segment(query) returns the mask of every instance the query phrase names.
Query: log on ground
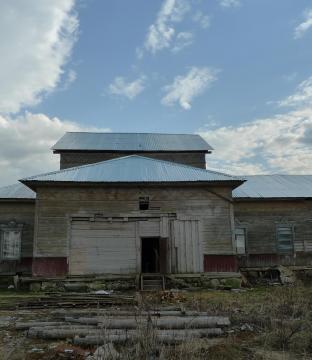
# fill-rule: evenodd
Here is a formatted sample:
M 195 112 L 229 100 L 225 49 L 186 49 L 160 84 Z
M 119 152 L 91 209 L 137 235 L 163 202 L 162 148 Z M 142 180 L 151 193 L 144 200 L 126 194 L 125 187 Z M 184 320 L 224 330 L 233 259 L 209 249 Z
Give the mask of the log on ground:
M 174 344 L 195 339 L 207 337 L 219 336 L 223 334 L 222 330 L 219 328 L 212 328 L 208 329 L 204 329 L 205 333 L 202 331 L 191 330 L 184 333 L 165 331 L 159 331 L 154 333 L 150 335 L 152 340 L 161 343 L 170 344 Z M 110 342 L 122 344 L 126 342 L 134 342 L 138 341 L 142 338 L 142 334 L 136 333 L 128 332 L 123 334 L 111 334 L 107 333 L 105 336 L 89 335 L 84 337 L 76 336 L 73 341 L 75 345 L 85 346 L 100 345 Z
M 114 329 L 118 328 L 127 329 L 134 329 L 145 324 L 150 322 L 155 328 L 164 329 L 173 329 L 196 328 L 222 327 L 231 325 L 229 318 L 225 317 L 201 316 L 195 317 L 189 316 L 191 317 L 166 317 L 162 318 L 152 317 L 113 318 L 97 317 L 83 317 L 77 318 L 65 317 L 65 321 L 76 323 L 93 325 L 97 325 L 102 327 Z

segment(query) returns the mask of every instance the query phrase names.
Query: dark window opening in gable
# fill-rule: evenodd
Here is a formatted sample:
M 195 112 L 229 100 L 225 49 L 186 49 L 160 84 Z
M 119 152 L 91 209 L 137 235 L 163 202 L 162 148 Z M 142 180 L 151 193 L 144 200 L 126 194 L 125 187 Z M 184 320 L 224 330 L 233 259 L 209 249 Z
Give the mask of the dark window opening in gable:
M 140 197 L 139 200 L 139 209 L 142 210 L 148 210 L 149 208 L 149 197 L 147 196 L 143 197 Z

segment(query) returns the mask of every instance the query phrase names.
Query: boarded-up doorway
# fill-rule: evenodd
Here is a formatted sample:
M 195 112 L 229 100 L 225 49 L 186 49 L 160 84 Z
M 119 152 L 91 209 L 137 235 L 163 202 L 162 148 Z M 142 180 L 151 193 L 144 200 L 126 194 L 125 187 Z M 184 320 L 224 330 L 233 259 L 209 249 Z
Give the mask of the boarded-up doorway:
M 141 255 L 142 273 L 159 273 L 160 269 L 160 256 L 159 258 L 160 250 L 160 243 L 159 238 L 147 238 L 147 237 L 141 239 Z
M 136 231 L 135 222 L 115 221 L 103 221 L 73 220 L 71 226 L 69 253 L 69 266 L 71 275 L 104 274 L 114 274 L 135 273 L 137 268 L 136 249 Z

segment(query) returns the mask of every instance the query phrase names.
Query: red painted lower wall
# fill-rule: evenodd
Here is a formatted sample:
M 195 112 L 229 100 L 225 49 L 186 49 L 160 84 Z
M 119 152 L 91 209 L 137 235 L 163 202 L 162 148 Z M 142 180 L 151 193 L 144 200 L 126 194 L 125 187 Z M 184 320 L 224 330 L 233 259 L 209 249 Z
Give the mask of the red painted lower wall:
M 46 277 L 63 276 L 67 274 L 68 273 L 68 269 L 67 258 L 59 257 L 61 258 L 53 257 L 48 257 L 44 258 L 33 258 L 32 271 L 33 276 L 42 276 Z
M 204 255 L 204 271 L 207 272 L 236 272 L 238 267 L 237 266 L 237 259 L 235 255 Z

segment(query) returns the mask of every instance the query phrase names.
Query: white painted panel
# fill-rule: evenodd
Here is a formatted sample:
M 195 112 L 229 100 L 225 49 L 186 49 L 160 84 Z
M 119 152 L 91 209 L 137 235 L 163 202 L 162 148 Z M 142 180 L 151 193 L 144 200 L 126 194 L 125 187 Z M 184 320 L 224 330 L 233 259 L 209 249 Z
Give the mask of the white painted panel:
M 102 222 L 101 224 L 94 222 L 77 222 L 73 221 L 72 225 L 69 251 L 70 273 L 73 275 L 90 274 L 118 273 L 132 273 L 136 272 L 137 263 L 136 244 L 135 222 Z

